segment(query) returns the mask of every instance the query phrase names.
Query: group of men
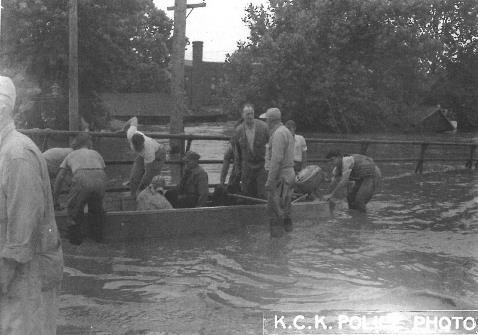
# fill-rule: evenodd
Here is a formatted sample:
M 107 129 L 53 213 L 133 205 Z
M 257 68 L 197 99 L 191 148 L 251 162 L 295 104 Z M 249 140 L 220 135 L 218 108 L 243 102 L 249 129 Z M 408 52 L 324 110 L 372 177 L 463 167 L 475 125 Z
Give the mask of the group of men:
M 247 103 L 243 106 L 241 123 L 236 128 L 224 156 L 220 182 L 224 189 L 231 193 L 239 192 L 250 197 L 267 198 L 271 232 L 271 236 L 276 237 L 292 230 L 292 222 L 290 216 L 291 197 L 294 189 L 295 175 L 307 166 L 307 146 L 304 137 L 296 134 L 296 124 L 292 119 L 282 125 L 281 118 L 281 111 L 277 108 L 271 108 L 259 117 L 266 122 L 254 118 L 254 109 L 252 104 Z M 380 188 L 381 174 L 379 169 L 371 158 L 360 154 L 344 155 L 338 151 L 330 151 L 326 156 L 332 175 L 332 182 L 330 186 L 330 193 L 323 197 L 327 200 L 331 200 L 339 195 L 342 189 L 346 188 L 349 208 L 365 212 L 367 203 Z M 226 179 L 231 161 L 233 166 L 229 181 L 226 187 Z

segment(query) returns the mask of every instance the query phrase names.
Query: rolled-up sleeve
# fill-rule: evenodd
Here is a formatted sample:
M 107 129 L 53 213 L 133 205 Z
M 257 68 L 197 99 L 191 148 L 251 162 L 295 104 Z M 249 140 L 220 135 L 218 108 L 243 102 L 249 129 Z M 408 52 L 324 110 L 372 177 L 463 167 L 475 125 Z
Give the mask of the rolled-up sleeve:
M 6 172 L 6 188 L 7 194 L 6 198 L 7 218 L 6 241 L 0 253 L 0 257 L 14 260 L 20 263 L 25 263 L 31 260 L 34 254 L 34 248 L 33 237 L 44 212 L 44 198 L 41 178 L 38 166 L 28 159 L 22 158 L 17 158 L 8 162 Z

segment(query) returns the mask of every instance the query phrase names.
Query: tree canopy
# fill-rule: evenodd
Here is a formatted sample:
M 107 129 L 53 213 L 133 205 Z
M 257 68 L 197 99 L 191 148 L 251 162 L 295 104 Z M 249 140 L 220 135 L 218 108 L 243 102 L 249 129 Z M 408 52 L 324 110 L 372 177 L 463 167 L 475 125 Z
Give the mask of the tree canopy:
M 303 127 L 341 132 L 347 132 L 388 127 L 400 127 L 405 112 L 424 104 L 438 104 L 453 109 L 461 121 L 478 126 L 476 108 L 478 76 L 476 70 L 463 72 L 464 68 L 477 69 L 471 65 L 477 64 L 478 0 L 332 0 L 270 0 L 268 6 L 248 6 L 244 20 L 251 30 L 248 40 L 239 44 L 237 51 L 228 57 L 229 69 L 226 90 L 234 106 L 249 100 L 262 109 L 275 105 L 282 109 L 286 116 L 294 118 Z
M 167 90 L 169 77 L 167 69 L 169 54 L 168 45 L 173 22 L 160 10 L 156 8 L 152 0 L 80 0 L 78 4 L 78 36 L 80 107 L 80 113 L 87 119 L 96 113 L 102 113 L 96 93 L 105 91 L 132 92 L 150 92 Z M 60 0 L 11 0 L 4 3 L 3 17 L 4 21 L 2 33 L 3 59 L 6 67 L 23 69 L 24 76 L 37 84 L 44 93 L 49 92 L 53 83 L 57 83 L 64 95 L 68 90 L 68 1 Z

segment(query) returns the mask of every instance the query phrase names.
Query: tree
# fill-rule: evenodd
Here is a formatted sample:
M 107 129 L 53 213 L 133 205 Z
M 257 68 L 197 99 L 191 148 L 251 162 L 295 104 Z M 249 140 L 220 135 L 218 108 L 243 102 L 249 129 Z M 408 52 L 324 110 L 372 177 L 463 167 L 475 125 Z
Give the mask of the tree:
M 443 75 L 452 60 L 471 44 L 467 41 L 477 36 L 476 0 L 421 0 L 399 1 L 373 0 L 270 0 L 268 6 L 249 6 L 244 20 L 250 28 L 250 35 L 247 41 L 238 45 L 238 50 L 227 58 L 229 66 L 227 91 L 233 103 L 249 99 L 262 108 L 274 105 L 282 109 L 287 117 L 293 117 L 304 127 L 344 132 L 391 127 L 402 124 L 402 114 L 427 100 L 434 85 Z
M 78 9 L 79 33 L 79 78 L 80 100 L 80 113 L 88 120 L 104 114 L 95 97 L 97 92 L 110 91 L 130 92 L 139 91 L 155 91 L 168 90 L 168 74 L 167 69 L 169 50 L 167 46 L 173 24 L 163 11 L 157 9 L 152 0 L 80 0 Z M 5 21 L 3 35 L 4 52 L 3 57 L 5 66 L 10 67 L 24 66 L 28 78 L 39 86 L 43 92 L 49 92 L 53 83 L 58 83 L 65 93 L 68 88 L 68 23 L 67 0 L 12 0 L 5 3 L 4 15 Z

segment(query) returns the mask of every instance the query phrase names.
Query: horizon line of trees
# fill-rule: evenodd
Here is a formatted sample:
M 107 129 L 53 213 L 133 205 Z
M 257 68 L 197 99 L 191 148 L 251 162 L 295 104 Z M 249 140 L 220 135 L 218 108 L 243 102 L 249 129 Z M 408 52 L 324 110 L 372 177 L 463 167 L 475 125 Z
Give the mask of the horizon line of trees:
M 323 130 L 344 133 L 373 130 L 403 129 L 409 112 L 426 105 L 439 105 L 453 111 L 462 130 L 475 130 L 478 124 L 478 0 L 269 0 L 266 6 L 248 6 L 244 19 L 250 31 L 249 39 L 238 43 L 238 49 L 226 58 L 226 74 L 219 90 L 224 108 L 236 116 L 242 103 L 253 102 L 259 111 L 271 106 L 278 106 L 287 118 L 292 118 L 305 130 Z M 102 124 L 107 114 L 98 97 L 98 92 L 168 92 L 170 76 L 168 69 L 173 21 L 150 0 L 83 0 L 78 3 L 80 113 L 86 121 Z M 24 78 L 19 97 L 18 119 L 25 127 L 37 126 L 47 119 L 52 120 L 55 128 L 66 128 L 68 116 L 68 23 L 67 0 L 10 0 L 4 3 L 0 61 L 3 74 Z M 32 96 L 38 93 L 47 94 L 56 83 L 61 93 L 54 106 L 46 108 L 49 115 L 40 115 L 37 109 L 31 107 Z
M 460 129 L 471 130 L 478 128 L 478 0 L 269 0 L 267 6 L 248 6 L 244 20 L 251 31 L 247 41 L 238 44 L 238 50 L 228 56 L 227 81 L 223 88 L 228 106 L 236 106 L 245 101 L 251 101 L 261 110 L 271 106 L 279 107 L 288 118 L 294 118 L 302 129 L 331 131 L 343 133 L 374 130 L 405 129 L 408 113 L 426 105 L 439 105 L 453 111 L 457 118 Z

